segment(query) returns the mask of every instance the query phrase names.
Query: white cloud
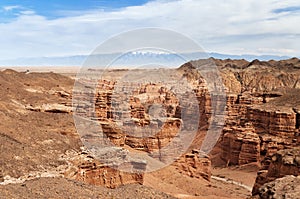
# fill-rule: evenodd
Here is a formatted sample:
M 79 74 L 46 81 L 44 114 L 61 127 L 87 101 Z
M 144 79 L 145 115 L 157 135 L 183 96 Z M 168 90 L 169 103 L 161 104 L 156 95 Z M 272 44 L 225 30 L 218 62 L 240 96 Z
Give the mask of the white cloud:
M 20 11 L 19 14 L 20 15 L 32 15 L 36 14 L 35 11 L 31 10 L 22 10 L 24 11 Z
M 4 6 L 2 7 L 4 11 L 8 12 L 13 10 L 22 8 L 22 6 L 17 5 L 13 5 L 11 6 Z
M 300 56 L 300 27 L 298 26 L 300 19 L 300 13 L 289 14 L 272 12 L 276 9 L 294 6 L 299 6 L 299 0 L 288 0 L 284 1 L 276 0 L 267 0 L 263 1 L 251 0 L 246 1 L 232 0 L 195 0 L 161 1 L 153 1 L 141 6 L 135 6 L 111 11 L 97 10 L 93 10 L 79 14 L 56 19 L 48 19 L 44 16 L 40 16 L 33 12 L 29 13 L 20 13 L 17 19 L 10 22 L 0 24 L 0 41 L 1 45 L 0 54 L 0 59 L 6 59 L 20 57 L 60 56 L 82 54 L 88 54 L 99 44 L 110 37 L 123 31 L 145 27 L 159 27 L 174 30 L 189 36 L 203 46 L 207 51 L 211 51 L 223 53 L 242 54 L 252 53 L 257 54 L 272 54 L 296 56 Z
M 283 54 L 288 54 L 296 52 L 294 51 L 296 50 L 290 49 L 286 49 L 282 48 L 284 49 L 278 48 L 274 48 L 276 49 L 270 48 L 259 48 L 258 51 L 263 53 L 267 53 L 272 52 L 276 54 L 278 53 Z

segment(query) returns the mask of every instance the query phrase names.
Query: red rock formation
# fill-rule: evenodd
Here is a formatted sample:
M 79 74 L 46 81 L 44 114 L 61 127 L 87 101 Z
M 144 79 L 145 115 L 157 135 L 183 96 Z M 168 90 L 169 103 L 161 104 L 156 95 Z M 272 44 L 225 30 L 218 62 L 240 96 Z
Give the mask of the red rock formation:
M 227 94 L 226 120 L 222 138 L 219 144 L 222 150 L 221 157 L 226 163 L 241 165 L 253 162 L 262 163 L 262 169 L 268 168 L 271 162 L 271 156 L 279 150 L 299 145 L 299 137 L 300 115 L 293 110 L 292 99 L 296 99 L 297 95 L 292 98 L 283 101 L 289 101 L 289 105 L 282 104 L 279 106 L 274 104 L 274 99 L 281 98 L 287 95 L 285 89 L 295 89 L 300 88 L 299 80 L 300 74 L 298 69 L 299 59 L 293 59 L 281 62 L 270 61 L 262 62 L 255 60 L 250 63 L 244 60 L 217 60 L 209 59 L 215 61 L 219 68 L 226 87 Z M 118 85 L 113 81 L 101 80 L 98 86 L 96 95 L 88 97 L 87 101 L 95 102 L 96 115 L 89 115 L 101 124 L 103 130 L 113 144 L 120 146 L 127 145 L 133 148 L 147 152 L 158 151 L 176 138 L 178 130 L 181 126 L 180 119 L 181 113 L 188 107 L 182 107 L 174 95 L 163 85 L 150 83 L 148 84 L 132 83 L 121 85 L 120 93 L 114 91 Z M 206 130 L 212 118 L 212 106 L 211 97 L 205 81 L 190 62 L 180 67 L 177 71 L 190 82 L 199 102 L 198 106 L 201 117 L 199 130 Z M 153 121 L 151 113 L 151 104 L 158 104 L 162 106 L 164 111 L 154 114 L 160 117 Z M 150 126 L 159 131 L 149 132 L 135 130 L 140 127 Z M 190 165 L 190 159 L 194 159 L 193 155 L 181 162 Z M 126 98 L 121 93 L 127 93 L 133 88 L 132 93 Z M 203 139 L 200 135 L 196 135 L 197 141 Z M 188 171 L 187 167 L 182 166 L 182 171 Z M 165 121 L 161 119 L 162 116 L 167 117 Z M 84 104 L 79 109 L 84 109 Z M 186 96 L 186 102 L 190 96 Z
M 112 102 L 113 98 L 119 99 L 126 96 L 119 96 L 127 94 L 119 93 L 113 95 L 112 91 L 114 88 L 115 83 L 108 81 L 99 81 L 98 91 L 95 97 L 95 109 L 97 117 L 96 117 L 101 125 L 103 132 L 109 138 L 111 142 L 117 146 L 123 146 L 125 144 L 135 149 L 151 152 L 164 147 L 176 136 L 181 124 L 180 119 L 175 118 L 176 112 L 178 109 L 178 101 L 174 95 L 161 85 L 151 84 L 141 85 L 138 87 L 135 85 L 127 85 L 134 88 L 132 95 L 128 97 L 128 102 L 123 102 L 122 100 Z M 150 120 L 149 110 L 153 104 L 161 104 L 166 112 L 153 113 L 156 120 Z M 159 118 L 166 115 L 167 119 L 162 122 Z M 148 131 L 146 131 L 143 127 L 149 126 Z M 127 108 L 130 108 L 126 110 L 126 103 L 128 103 Z
M 273 155 L 269 166 L 267 170 L 260 170 L 258 173 L 255 184 L 253 188 L 252 194 L 255 195 L 259 193 L 259 189 L 262 185 L 266 183 L 285 176 L 287 175 L 291 175 L 298 176 L 300 173 L 300 150 L 299 148 L 296 148 L 292 149 L 288 149 L 279 151 L 275 154 Z
M 256 153 L 260 153 L 260 158 L 263 168 L 267 168 L 270 163 L 270 157 L 279 150 L 299 145 L 299 131 L 300 117 L 296 109 L 292 110 L 299 105 L 299 92 L 298 88 L 300 75 L 299 70 L 296 70 L 299 64 L 299 59 L 295 58 L 294 59 L 277 62 L 275 61 L 263 62 L 255 60 L 250 63 L 232 60 L 215 60 L 220 69 L 228 93 L 227 98 L 227 113 L 223 139 L 221 141 L 218 146 L 224 150 L 221 158 L 231 164 L 242 164 L 257 160 L 239 161 L 238 158 L 242 148 L 241 139 L 233 128 L 242 128 L 247 123 L 251 123 L 254 129 L 255 137 L 259 136 L 260 142 Z M 233 155 L 227 155 L 233 152 Z
M 223 138 L 221 141 L 221 147 L 223 151 L 221 158 L 230 164 L 248 164 L 246 163 L 261 161 L 263 167 L 268 167 L 269 163 L 269 157 L 271 156 L 279 150 L 287 148 L 290 146 L 296 146 L 297 144 L 296 114 L 291 111 L 285 111 L 287 112 L 279 111 L 266 110 L 256 107 L 250 106 L 246 106 L 246 113 L 243 111 L 245 107 L 234 105 L 228 105 L 229 112 L 226 125 L 223 132 L 224 133 Z M 249 158 L 249 160 L 240 160 L 240 154 L 243 154 L 243 145 L 247 146 L 250 142 L 253 146 L 252 153 L 256 154 L 256 158 Z M 240 127 L 240 126 L 244 126 L 245 122 L 249 122 L 253 126 L 249 134 L 249 129 Z M 228 99 L 236 99 L 232 97 Z
M 254 96 L 249 93 L 244 93 L 242 94 L 228 94 L 227 97 L 227 109 L 226 107 L 227 114 L 226 119 L 226 123 L 225 125 L 229 127 L 236 126 L 243 124 L 246 122 L 250 121 L 251 122 L 247 117 L 249 107 L 256 104 L 262 104 L 263 102 L 263 98 L 259 96 L 257 97 Z
M 207 155 L 203 154 L 198 150 L 192 150 L 192 152 L 184 155 L 174 163 L 174 164 L 179 172 L 189 176 L 192 177 L 199 178 L 203 178 L 209 181 L 210 181 L 211 175 L 211 163 L 210 159 Z
M 65 177 L 78 180 L 86 183 L 100 186 L 104 186 L 108 188 L 115 188 L 122 185 L 129 184 L 143 184 L 144 175 L 143 173 L 146 168 L 146 164 L 143 162 L 135 162 L 133 161 L 125 163 L 122 163 L 122 167 L 126 166 L 132 168 L 130 173 L 121 171 L 119 168 L 114 168 L 113 165 L 105 164 L 101 163 L 97 160 L 95 160 L 92 156 L 85 154 L 80 155 L 73 158 L 69 161 L 71 165 L 65 173 Z
M 257 133 L 260 134 L 266 133 L 271 135 L 283 137 L 287 137 L 294 136 L 294 133 L 296 129 L 296 114 L 292 111 L 284 111 L 264 110 L 261 108 L 252 107 L 248 107 L 247 116 L 249 121 L 252 121 Z
M 90 163 L 88 164 L 84 164 L 80 165 L 78 172 L 76 175 L 75 179 L 86 183 L 100 186 L 104 186 L 108 188 L 115 188 L 122 185 L 129 184 L 143 184 L 143 174 L 141 173 L 125 173 L 107 166 L 101 166 L 94 164 Z
M 241 165 L 250 163 L 255 162 L 259 163 L 260 161 L 260 140 L 253 127 L 249 126 L 245 127 L 239 127 L 225 128 L 224 130 L 224 134 L 222 138 L 222 151 L 221 158 L 228 163 L 227 164 L 227 165 L 231 164 L 236 165 Z
M 181 123 L 180 119 L 173 118 L 175 119 L 169 119 L 163 124 L 162 129 L 157 132 L 153 132 L 156 134 L 150 136 L 146 135 L 142 137 L 139 137 L 127 135 L 126 137 L 125 144 L 135 149 L 144 150 L 142 151 L 150 152 L 161 149 L 167 145 L 176 137 L 178 132 L 181 125 Z
M 300 185 L 299 187 L 300 181 L 300 176 L 295 177 L 295 176 L 290 175 L 282 178 L 279 178 L 271 182 L 265 184 L 259 189 L 258 194 L 259 198 L 262 199 L 270 199 L 268 198 L 279 199 L 285 198 L 294 199 L 299 198 L 300 194 Z
M 296 114 L 291 110 L 282 109 L 283 111 L 274 111 L 274 109 L 265 110 L 259 107 L 248 107 L 247 118 L 250 121 L 252 121 L 255 131 L 259 136 L 261 140 L 261 145 L 260 147 L 262 163 L 263 168 L 267 168 L 270 163 L 270 157 L 278 151 L 284 149 L 297 145 L 297 142 L 294 141 L 297 140 L 296 118 Z M 283 107 L 277 107 L 279 110 Z

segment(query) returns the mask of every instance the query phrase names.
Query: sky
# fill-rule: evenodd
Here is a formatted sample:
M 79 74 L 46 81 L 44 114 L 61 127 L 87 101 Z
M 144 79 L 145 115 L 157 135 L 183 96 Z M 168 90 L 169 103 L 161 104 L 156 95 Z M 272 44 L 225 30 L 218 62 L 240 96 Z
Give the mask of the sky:
M 88 55 L 99 45 L 114 35 L 135 29 L 152 27 L 172 30 L 185 35 L 194 40 L 206 51 L 227 54 L 240 55 L 244 54 L 265 55 L 275 55 L 295 57 L 300 57 L 300 0 L 266 0 L 262 1 L 254 0 L 209 0 L 135 0 L 131 1 L 119 0 L 39 0 L 0 0 L 0 60 L 31 57 L 40 57 Z

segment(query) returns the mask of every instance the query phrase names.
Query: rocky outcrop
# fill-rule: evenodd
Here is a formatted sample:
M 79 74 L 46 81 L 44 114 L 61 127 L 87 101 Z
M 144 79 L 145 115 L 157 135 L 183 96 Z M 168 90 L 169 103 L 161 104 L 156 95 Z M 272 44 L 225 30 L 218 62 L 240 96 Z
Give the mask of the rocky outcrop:
M 268 109 L 270 110 L 264 110 L 263 107 L 258 107 L 252 106 L 254 107 L 248 107 L 247 115 L 247 119 L 252 122 L 258 134 L 262 134 L 265 133 L 271 135 L 282 137 L 284 138 L 294 136 L 294 135 L 296 128 L 296 114 L 292 110 L 280 111 L 280 108 L 276 110 Z
M 300 197 L 300 176 L 296 177 L 291 175 L 280 178 L 279 178 L 271 182 L 264 184 L 258 191 L 258 195 L 260 199 L 299 199 Z
M 269 166 L 267 170 L 260 170 L 258 173 L 255 184 L 253 188 L 252 194 L 255 195 L 259 193 L 259 188 L 264 184 L 274 180 L 277 178 L 279 178 L 283 177 L 287 175 L 291 175 L 298 176 L 300 173 L 300 149 L 298 148 L 292 148 L 294 149 L 289 149 L 278 151 L 277 153 L 273 155 Z
M 125 90 L 126 87 L 133 88 L 137 88 L 132 91 L 132 96 L 126 96 L 126 92 L 114 93 L 113 92 L 116 82 L 108 81 L 100 81 L 98 87 L 98 91 L 95 97 L 95 104 L 96 118 L 101 126 L 104 134 L 109 138 L 111 142 L 117 146 L 124 146 L 125 144 L 135 149 L 150 152 L 161 149 L 169 143 L 177 134 L 181 126 L 181 122 L 179 118 L 176 118 L 177 111 L 179 110 L 179 106 L 178 101 L 174 95 L 164 87 L 158 84 L 153 84 L 123 85 Z M 159 104 L 158 107 L 151 106 L 154 104 Z M 145 126 L 148 127 L 145 131 Z M 154 112 L 158 110 L 160 112 Z
M 261 141 L 259 136 L 256 131 L 251 121 L 247 119 L 248 109 L 254 104 L 262 104 L 264 99 L 260 96 L 255 96 L 248 92 L 249 93 L 237 94 L 227 94 L 227 100 L 226 113 L 227 111 L 225 126 L 223 130 L 223 134 L 219 142 L 219 146 L 221 149 L 220 157 L 227 165 L 241 165 L 255 162 L 258 163 L 260 162 L 260 145 Z
M 70 113 L 72 112 L 72 108 L 69 104 L 69 106 L 67 106 L 64 104 L 41 104 L 43 105 L 35 106 L 29 105 L 25 106 L 26 109 L 32 111 L 39 112 L 43 112 L 60 113 Z
M 227 103 L 226 109 L 227 113 L 226 117 L 226 121 L 225 125 L 230 128 L 230 127 L 242 125 L 252 120 L 248 120 L 247 116 L 248 112 L 248 108 L 252 106 L 252 105 L 261 104 L 263 103 L 263 98 L 260 96 L 255 96 L 252 94 L 248 92 L 249 93 L 236 94 L 232 94 L 232 93 L 227 95 L 226 103 Z
M 92 156 L 86 153 L 82 153 L 68 160 L 70 167 L 65 171 L 65 177 L 73 179 L 87 183 L 93 185 L 104 186 L 108 188 L 115 188 L 122 185 L 129 184 L 143 184 L 144 174 L 145 169 L 146 171 L 146 162 L 138 160 L 134 160 L 114 161 L 119 158 L 115 156 L 111 163 L 104 161 L 105 163 L 99 161 Z M 125 166 L 128 172 L 122 171 Z M 111 156 L 106 158 L 112 158 Z
M 211 177 L 211 163 L 210 159 L 207 155 L 202 152 L 198 150 L 192 150 L 192 152 L 184 155 L 174 163 L 174 164 L 179 172 L 194 178 L 203 178 L 209 181 L 210 181 Z
M 146 133 L 145 136 L 141 137 L 137 137 L 133 135 L 127 135 L 126 138 L 125 143 L 132 148 L 148 152 L 152 152 L 156 150 L 159 150 L 166 146 L 175 138 L 176 138 L 181 125 L 181 121 L 177 118 L 172 118 L 174 119 L 168 119 L 163 125 L 159 131 L 157 132 L 152 133 L 153 135 L 148 136 Z M 130 129 L 129 127 L 128 130 Z
M 260 141 L 259 136 L 255 133 L 255 129 L 250 125 L 245 126 L 247 127 L 240 127 L 224 128 L 224 134 L 222 138 L 222 151 L 221 158 L 227 162 L 227 165 L 241 165 L 250 163 L 254 162 L 259 163 L 260 161 Z
M 273 154 L 280 150 L 295 146 L 297 146 L 297 133 L 298 129 L 296 127 L 296 114 L 292 110 L 288 110 L 281 107 L 277 107 L 277 110 L 270 108 L 267 111 L 265 107 L 254 106 L 252 107 L 248 107 L 247 114 L 247 120 L 252 122 L 255 131 L 259 136 L 261 142 L 260 146 L 260 150 L 262 163 L 262 167 L 266 169 L 270 163 L 270 159 Z
M 300 122 L 297 122 L 300 117 L 297 112 L 297 108 L 299 103 L 299 99 L 297 86 L 300 75 L 299 71 L 289 67 L 284 68 L 284 62 L 280 63 L 270 62 L 261 62 L 256 60 L 240 68 L 233 68 L 230 66 L 224 66 L 221 70 L 222 76 L 225 80 L 227 75 L 231 79 L 233 74 L 239 83 L 235 82 L 236 86 L 224 81 L 229 93 L 227 96 L 227 114 L 223 137 L 220 141 L 219 147 L 225 150 L 221 157 L 226 163 L 235 164 L 244 164 L 237 160 L 233 161 L 228 155 L 228 151 L 235 151 L 235 160 L 241 151 L 240 144 L 228 140 L 236 140 L 237 138 L 235 130 L 229 130 L 233 128 L 243 128 L 246 123 L 251 123 L 254 129 L 254 133 L 259 137 L 260 141 L 259 150 L 255 152 L 260 154 L 260 160 L 263 168 L 268 168 L 271 156 L 279 150 L 297 146 L 299 142 L 299 126 Z M 241 84 L 241 90 L 235 93 L 234 88 L 238 87 Z M 243 162 L 247 163 L 251 161 L 256 162 L 256 158 L 255 159 Z M 297 62 L 289 60 L 294 64 Z

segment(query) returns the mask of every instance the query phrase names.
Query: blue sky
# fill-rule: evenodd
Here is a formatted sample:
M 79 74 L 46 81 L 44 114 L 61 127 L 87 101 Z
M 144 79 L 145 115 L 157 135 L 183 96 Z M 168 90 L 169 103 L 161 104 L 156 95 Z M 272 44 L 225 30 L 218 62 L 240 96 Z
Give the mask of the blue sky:
M 107 1 L 101 0 L 48 0 L 50 1 L 42 0 L 2 0 L 0 3 L 0 7 L 10 10 L 9 12 L 1 12 L 2 16 L 2 19 L 9 18 L 11 20 L 17 11 L 28 10 L 32 10 L 36 12 L 36 14 L 40 15 L 45 16 L 50 19 L 53 19 L 61 17 L 66 16 L 63 12 L 69 13 L 73 12 L 77 12 L 83 11 L 100 9 L 109 10 L 119 9 L 124 7 L 141 5 L 147 3 L 147 0 L 133 0 L 129 1 L 125 0 L 110 0 L 112 1 L 106 0 Z
M 0 60 L 28 57 L 46 57 L 57 56 L 86 55 L 90 53 L 100 44 L 112 36 L 122 32 L 138 28 L 151 27 L 163 28 L 173 30 L 183 34 L 197 41 L 206 51 L 237 55 L 246 54 L 262 55 L 266 54 L 275 55 L 300 56 L 300 0 L 266 0 L 262 1 L 252 0 L 243 1 L 237 0 L 154 0 L 150 1 L 142 0 L 127 1 L 123 0 L 72 0 L 0 0 Z
M 293 13 L 298 12 L 299 14 L 300 10 L 300 6 L 290 6 L 292 7 L 287 7 L 279 8 L 274 10 L 274 13 Z

